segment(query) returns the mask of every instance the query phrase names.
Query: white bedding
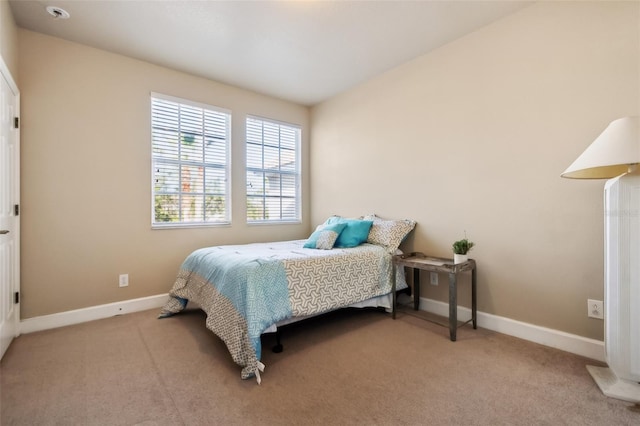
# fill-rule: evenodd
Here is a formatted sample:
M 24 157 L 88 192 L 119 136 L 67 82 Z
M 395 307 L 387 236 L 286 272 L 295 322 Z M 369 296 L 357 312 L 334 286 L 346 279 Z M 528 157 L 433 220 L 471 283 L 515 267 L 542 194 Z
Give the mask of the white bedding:
M 344 307 L 349 308 L 383 308 L 390 313 L 393 308 L 393 297 L 391 293 L 371 298 L 364 301 L 354 303 Z M 305 316 L 294 317 L 288 318 L 270 326 L 263 334 L 270 333 L 275 333 L 279 327 L 280 327 L 317 316 L 318 315 L 307 315 Z M 404 268 L 398 268 L 396 271 L 396 290 L 398 291 L 408 288 Z M 402 254 L 402 250 L 396 250 L 395 255 Z
M 234 361 L 242 367 L 241 378 L 256 376 L 259 382 L 259 372 L 264 366 L 260 363 L 261 349 L 260 335 L 275 326 L 349 306 L 382 306 L 390 310 L 392 303 L 391 295 L 393 270 L 391 255 L 387 249 L 378 245 L 365 243 L 353 248 L 322 250 L 303 248 L 304 240 L 296 241 L 208 247 L 194 251 L 184 261 L 169 295 L 169 299 L 161 311 L 160 317 L 171 316 L 183 310 L 189 301 L 196 302 L 207 314 L 206 326 L 224 341 Z M 396 280 L 398 289 L 407 286 L 400 267 Z

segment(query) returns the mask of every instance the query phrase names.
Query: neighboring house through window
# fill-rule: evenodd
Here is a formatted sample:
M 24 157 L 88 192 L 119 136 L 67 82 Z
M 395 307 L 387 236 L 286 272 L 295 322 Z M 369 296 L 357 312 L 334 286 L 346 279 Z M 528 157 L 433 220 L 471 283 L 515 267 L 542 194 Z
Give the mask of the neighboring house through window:
M 300 206 L 300 146 L 301 132 L 300 127 L 267 119 L 249 116 L 246 121 L 246 173 L 247 195 L 247 222 L 252 223 L 289 222 L 297 222 L 301 221 Z
M 152 223 L 153 227 L 225 224 L 230 223 L 230 188 L 229 157 L 231 113 L 224 109 L 158 94 L 151 93 L 152 178 L 152 190 L 153 196 Z

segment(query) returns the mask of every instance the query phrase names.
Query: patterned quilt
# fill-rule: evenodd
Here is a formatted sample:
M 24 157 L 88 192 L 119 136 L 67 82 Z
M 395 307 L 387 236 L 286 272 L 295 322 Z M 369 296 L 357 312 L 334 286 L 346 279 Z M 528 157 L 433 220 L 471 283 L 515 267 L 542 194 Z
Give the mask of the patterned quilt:
M 161 311 L 160 318 L 170 316 L 183 310 L 191 299 L 207 313 L 206 326 L 224 341 L 234 361 L 242 367 L 241 378 L 255 377 L 260 381 L 260 372 L 264 366 L 260 363 L 261 353 L 260 335 L 274 324 L 287 318 L 318 314 L 390 293 L 392 286 L 392 272 L 391 255 L 381 246 L 364 244 L 354 248 L 321 250 L 303 248 L 304 240 L 295 241 L 209 247 L 194 251 L 184 261 L 169 295 L 169 299 Z

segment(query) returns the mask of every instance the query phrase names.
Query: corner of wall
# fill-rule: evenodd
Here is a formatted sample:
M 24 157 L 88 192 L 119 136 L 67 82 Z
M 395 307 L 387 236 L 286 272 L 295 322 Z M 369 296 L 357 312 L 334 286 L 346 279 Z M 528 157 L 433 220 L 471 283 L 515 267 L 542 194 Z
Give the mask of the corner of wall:
M 17 81 L 18 75 L 18 63 L 17 59 L 18 43 L 18 29 L 11 9 L 8 0 L 0 0 L 0 54 L 16 83 L 20 83 Z

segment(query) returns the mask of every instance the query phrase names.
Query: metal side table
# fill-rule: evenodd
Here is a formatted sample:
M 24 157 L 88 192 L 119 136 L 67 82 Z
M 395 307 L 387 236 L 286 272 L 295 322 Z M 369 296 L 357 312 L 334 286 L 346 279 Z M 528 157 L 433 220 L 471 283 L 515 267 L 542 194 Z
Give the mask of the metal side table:
M 420 270 L 439 273 L 446 273 L 449 277 L 449 328 L 451 341 L 456 341 L 456 329 L 472 321 L 473 328 L 477 330 L 477 272 L 475 260 L 470 259 L 462 263 L 454 264 L 452 259 L 433 257 L 427 256 L 419 252 L 413 252 L 407 254 L 397 255 L 393 257 L 393 263 L 394 267 L 393 276 L 393 297 L 392 318 L 396 319 L 396 292 L 395 271 L 397 267 L 406 267 L 413 268 L 413 274 L 414 310 L 419 310 L 420 290 Z M 457 278 L 458 274 L 466 271 L 471 271 L 472 313 L 471 319 L 459 325 L 457 319 Z

